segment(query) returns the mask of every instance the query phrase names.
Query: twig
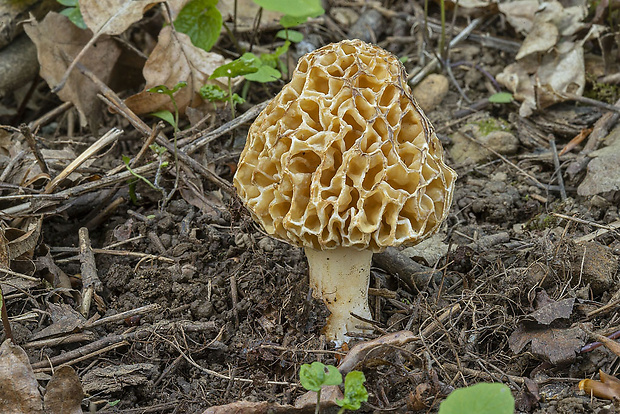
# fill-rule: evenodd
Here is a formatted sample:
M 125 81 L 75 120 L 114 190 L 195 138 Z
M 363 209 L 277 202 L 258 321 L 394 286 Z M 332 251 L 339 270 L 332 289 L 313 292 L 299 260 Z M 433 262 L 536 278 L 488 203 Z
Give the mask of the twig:
M 114 335 L 110 335 L 97 341 L 88 344 L 77 349 L 65 352 L 65 353 L 49 359 L 37 362 L 32 364 L 32 368 L 37 372 L 48 371 L 57 366 L 63 364 L 72 364 L 83 360 L 83 357 L 87 356 L 91 357 L 102 353 L 102 350 L 109 350 L 114 349 L 120 346 L 128 345 L 130 340 L 139 339 L 145 339 L 155 332 L 168 331 L 172 329 L 179 328 L 189 331 L 196 332 L 200 332 L 213 329 L 215 325 L 211 322 L 204 323 L 187 321 L 175 322 L 165 321 L 153 326 L 145 327 L 132 332 Z
M 467 133 L 462 134 L 471 141 L 481 146 L 498 157 L 503 161 L 534 182 L 539 188 L 543 189 L 548 190 L 549 187 L 544 185 L 538 180 L 530 174 L 518 166 L 496 151 L 491 148 L 487 145 L 477 140 L 471 136 Z
M 60 183 L 83 163 L 100 150 L 111 143 L 116 141 L 123 131 L 116 128 L 112 128 L 98 140 L 81 154 L 64 169 L 61 173 L 48 183 L 45 189 L 45 193 L 48 194 L 52 193 Z
M 75 343 L 80 342 L 92 342 L 96 340 L 98 336 L 92 332 L 83 332 L 55 338 L 49 338 L 41 340 L 37 340 L 29 342 L 21 346 L 25 349 L 34 349 L 46 347 L 51 347 Z
M 550 136 L 549 142 L 553 156 L 553 160 L 555 169 L 555 173 L 557 177 L 557 181 L 560 188 L 560 193 L 562 202 L 567 200 L 567 195 L 565 187 L 560 163 L 556 145 L 554 137 Z
M 120 98 L 92 72 L 81 64 L 77 64 L 77 68 L 95 84 L 103 94 L 103 96 L 99 95 L 99 98 L 109 105 L 113 107 L 127 119 L 137 130 L 146 135 L 150 135 L 152 131 L 150 127 L 134 114 Z M 189 166 L 205 178 L 230 195 L 234 195 L 235 191 L 232 185 L 193 159 L 183 150 L 179 150 L 177 153 L 179 160 Z M 175 153 L 175 147 L 168 141 L 164 135 L 160 133 L 156 138 L 156 142 L 160 145 L 164 146 L 170 153 Z
M 408 75 L 408 79 L 411 85 L 415 85 L 418 83 L 434 70 L 435 70 L 439 63 L 439 59 L 435 57 L 422 69 L 416 73 Z M 467 37 L 483 20 L 482 18 L 476 18 L 464 29 L 456 36 L 450 41 L 449 46 L 451 48 L 455 46 Z
M 127 251 L 119 250 L 111 250 L 107 249 L 93 248 L 92 251 L 96 254 L 103 254 L 120 256 L 135 257 L 142 259 L 158 260 L 170 263 L 175 263 L 175 260 L 170 258 L 149 254 L 138 252 Z M 68 262 L 74 260 L 79 259 L 79 257 L 73 257 L 75 258 L 70 258 L 58 260 L 57 263 L 61 263 Z M 55 248 L 58 249 L 66 249 L 62 251 L 71 252 L 77 252 L 77 248 L 70 248 Z
M 459 372 L 489 381 L 496 381 L 498 378 L 486 372 L 469 368 L 463 367 L 459 368 L 457 365 L 450 363 L 445 363 L 441 365 L 446 369 L 453 372 L 457 373 Z M 508 379 L 518 384 L 525 384 L 525 378 L 517 376 L 505 374 L 501 374 L 501 376 L 504 376 Z
M 25 150 L 21 150 L 16 156 L 11 159 L 0 176 L 0 182 L 5 182 L 15 166 L 24 158 L 27 153 Z
M 584 236 L 574 239 L 574 243 L 581 243 L 589 241 L 594 239 L 611 231 L 615 230 L 620 229 L 620 220 L 615 221 L 607 225 L 608 228 L 602 228 L 594 232 Z
M 203 132 L 194 136 L 179 140 L 178 144 L 187 154 L 191 154 L 223 135 L 237 128 L 238 126 L 250 121 L 257 117 L 260 112 L 268 105 L 270 101 L 266 101 L 254 106 L 243 114 L 212 131 L 207 132 Z
M 81 227 L 78 232 L 79 236 L 80 258 L 81 264 L 82 286 L 82 296 L 81 313 L 86 317 L 88 316 L 93 296 L 95 292 L 99 292 L 104 288 L 98 276 L 94 255 L 89 236 L 88 228 L 84 227 Z
M 36 160 L 39 167 L 44 174 L 50 175 L 49 169 L 37 144 L 36 140 L 29 127 L 25 124 L 21 124 L 19 127 L 20 131 L 25 138 Z

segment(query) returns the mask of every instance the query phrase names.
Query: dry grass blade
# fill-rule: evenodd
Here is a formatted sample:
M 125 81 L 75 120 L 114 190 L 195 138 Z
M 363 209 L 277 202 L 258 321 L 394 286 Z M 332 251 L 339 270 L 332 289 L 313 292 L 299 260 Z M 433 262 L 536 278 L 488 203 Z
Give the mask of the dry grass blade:
M 51 194 L 62 181 L 66 178 L 87 160 L 108 145 L 116 141 L 123 131 L 116 128 L 113 128 L 104 135 L 80 155 L 64 169 L 61 173 L 48 183 L 45 189 L 45 194 Z

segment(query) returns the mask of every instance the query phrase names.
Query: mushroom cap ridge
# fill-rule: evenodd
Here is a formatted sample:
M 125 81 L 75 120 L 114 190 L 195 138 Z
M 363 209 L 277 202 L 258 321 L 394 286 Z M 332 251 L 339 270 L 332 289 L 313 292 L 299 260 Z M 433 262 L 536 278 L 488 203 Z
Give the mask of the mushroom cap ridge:
M 394 55 L 376 46 L 357 40 L 345 40 L 310 52 L 301 58 L 289 82 L 269 104 L 251 125 L 233 182 L 238 194 L 254 217 L 269 234 L 295 245 L 322 250 L 343 247 L 381 251 L 388 246 L 417 243 L 435 232 L 448 213 L 452 198 L 456 173 L 444 163 L 442 147 L 429 121 L 411 95 L 403 65 Z

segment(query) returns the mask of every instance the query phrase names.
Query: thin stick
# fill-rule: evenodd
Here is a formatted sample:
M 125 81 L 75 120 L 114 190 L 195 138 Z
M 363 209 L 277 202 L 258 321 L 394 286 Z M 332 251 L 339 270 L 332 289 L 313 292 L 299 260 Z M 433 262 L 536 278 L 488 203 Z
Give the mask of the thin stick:
M 547 190 L 549 188 L 543 184 L 538 180 L 530 174 L 512 162 L 502 155 L 485 144 L 477 140 L 468 134 L 464 132 L 463 136 L 476 143 L 484 148 L 498 157 L 503 161 L 534 182 L 539 188 Z
M 81 313 L 86 317 L 88 316 L 93 296 L 96 291 L 99 292 L 104 288 L 98 276 L 94 255 L 89 236 L 88 228 L 82 227 L 78 231 L 79 237 L 80 254 L 82 281 L 82 296 Z
M 421 70 L 414 74 L 409 74 L 408 79 L 411 85 L 415 85 L 425 78 L 427 74 L 435 70 L 439 63 L 439 59 L 435 57 Z M 450 41 L 449 46 L 451 49 L 467 37 L 483 20 L 482 18 L 476 18 L 464 29 L 456 36 Z
M 45 191 L 46 195 L 52 193 L 61 182 L 69 175 L 76 170 L 79 166 L 104 147 L 117 140 L 119 136 L 124 132 L 116 128 L 112 128 L 98 140 L 81 154 L 64 169 L 60 174 L 47 184 Z
M 554 137 L 550 136 L 549 142 L 553 156 L 553 160 L 555 169 L 555 173 L 557 177 L 557 181 L 560 188 L 560 193 L 562 202 L 567 200 L 567 196 L 565 187 L 557 149 Z
M 21 124 L 19 127 L 21 133 L 25 137 L 30 148 L 36 160 L 39 167 L 44 174 L 50 175 L 49 169 L 37 144 L 36 140 L 29 127 L 25 124 Z

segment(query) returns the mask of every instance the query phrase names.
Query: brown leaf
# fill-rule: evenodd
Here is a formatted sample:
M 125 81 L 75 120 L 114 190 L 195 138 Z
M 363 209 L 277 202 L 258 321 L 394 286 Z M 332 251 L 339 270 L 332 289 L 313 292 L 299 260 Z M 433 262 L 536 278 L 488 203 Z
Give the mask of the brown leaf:
M 531 341 L 531 352 L 535 355 L 555 365 L 570 363 L 574 361 L 578 352 L 585 343 L 586 334 L 578 327 L 570 328 L 541 328 L 540 325 L 523 323 L 509 336 L 509 346 L 513 352 L 518 353 Z
M 595 397 L 611 400 L 620 400 L 620 380 L 607 374 L 599 369 L 600 381 L 589 379 L 585 379 L 579 382 L 579 389 Z
M 6 340 L 0 347 L 0 412 L 7 414 L 21 414 L 25 413 L 34 414 L 43 413 L 41 397 L 38 388 L 38 384 L 35 378 L 34 373 L 27 356 L 21 347 L 13 344 L 10 340 Z
M 141 19 L 145 11 L 164 0 L 80 0 L 79 5 L 85 24 L 97 35 L 102 34 L 115 35 L 120 34 L 126 30 L 132 24 Z
M 216 84 L 226 90 L 227 84 L 213 80 L 209 81 L 208 78 L 216 68 L 226 63 L 225 59 L 219 54 L 207 52 L 194 46 L 187 35 L 174 31 L 170 25 L 162 29 L 159 35 L 158 42 L 146 63 L 143 72 L 146 82 L 145 90 L 126 99 L 126 104 L 137 114 L 144 114 L 166 109 L 174 113 L 174 108 L 168 95 L 147 92 L 147 90 L 155 86 L 164 85 L 171 89 L 180 82 L 187 82 L 187 86 L 175 93 L 174 97 L 180 113 L 184 113 L 186 107 L 194 107 L 203 102 L 198 93 L 201 87 L 208 83 Z
M 82 50 L 92 37 L 90 32 L 78 28 L 64 16 L 53 12 L 46 15 L 42 22 L 26 24 L 23 28 L 37 47 L 38 60 L 41 66 L 40 74 L 52 88 L 56 86 L 61 80 L 75 56 Z M 96 95 L 98 91 L 92 82 L 74 70 L 69 77 L 66 85 L 58 94 L 63 101 L 73 103 L 79 112 L 82 127 L 89 123 L 92 127 L 97 125 L 101 115 L 101 104 Z M 92 70 L 95 75 L 105 83 L 108 82 L 115 62 L 120 54 L 120 48 L 109 36 L 101 36 L 80 60 L 82 64 Z
M 528 315 L 528 318 L 532 318 L 542 325 L 548 325 L 552 322 L 558 319 L 567 319 L 571 316 L 574 306 L 575 298 L 569 298 L 563 300 L 546 304 L 537 309 L 536 311 Z
M 49 302 L 47 305 L 53 323 L 35 334 L 29 340 L 36 340 L 54 336 L 71 333 L 81 329 L 86 322 L 85 318 L 78 312 L 69 305 L 65 304 L 56 304 Z
M 72 367 L 64 365 L 56 369 L 52 378 L 47 385 L 44 400 L 45 409 L 47 414 L 82 414 L 81 404 L 83 396 L 83 390 L 79 379 L 75 371 Z

